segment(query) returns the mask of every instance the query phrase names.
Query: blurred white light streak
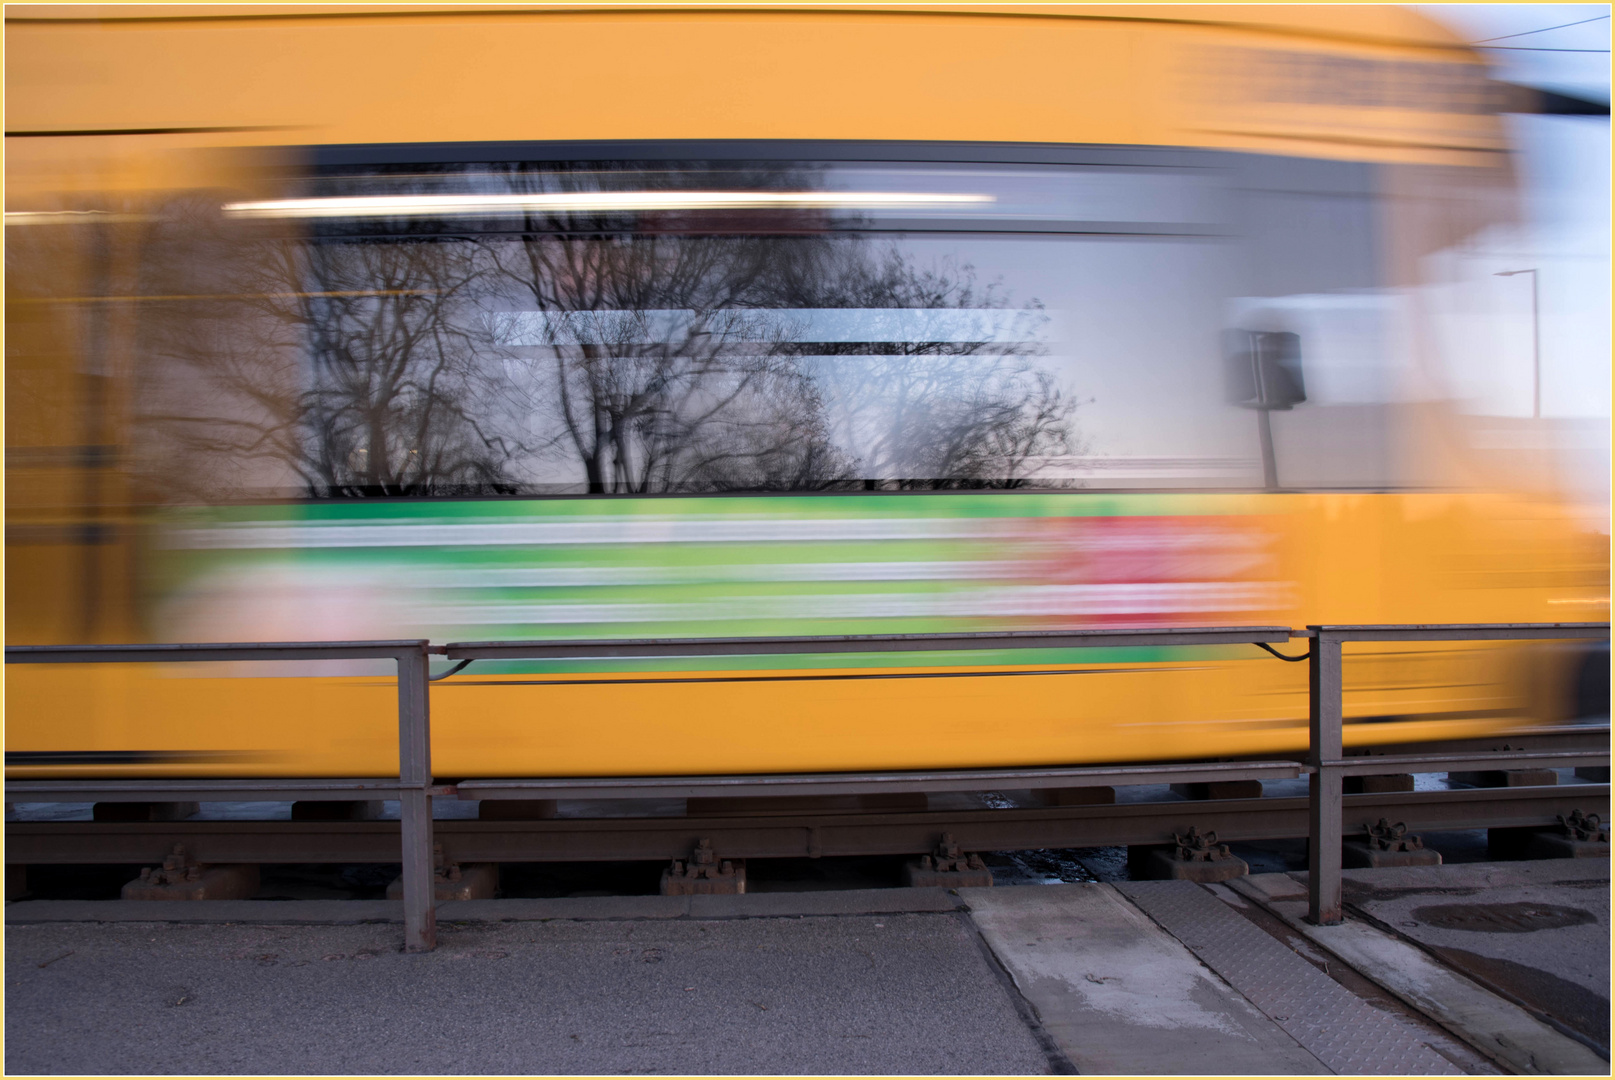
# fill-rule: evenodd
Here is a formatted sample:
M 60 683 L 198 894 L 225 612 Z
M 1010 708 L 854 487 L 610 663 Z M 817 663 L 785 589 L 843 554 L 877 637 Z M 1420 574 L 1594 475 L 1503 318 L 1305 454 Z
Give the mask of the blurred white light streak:
M 830 581 L 974 581 L 1025 576 L 1028 570 L 1017 562 L 982 560 L 730 564 L 711 566 L 617 566 L 527 567 L 491 569 L 458 569 L 428 574 L 391 565 L 376 576 L 376 584 L 385 585 L 396 582 L 400 573 L 410 574 L 415 587 L 451 590 L 480 589 L 618 587 L 646 585 L 709 585 L 735 583 Z
M 479 195 L 473 194 L 365 196 L 278 200 L 224 204 L 226 215 L 241 218 L 325 218 L 486 215 L 533 212 L 565 213 L 727 209 L 906 209 L 992 203 L 997 200 L 991 194 L 884 192 L 774 191 L 622 191 L 614 192 Z
M 372 522 L 365 525 L 252 525 L 232 527 L 178 529 L 168 535 L 168 546 L 178 549 L 212 550 L 376 547 L 507 546 L 690 543 L 747 543 L 846 540 L 862 541 L 1000 537 L 1014 527 L 994 520 L 941 518 L 804 520 L 794 518 L 713 520 L 697 519 L 584 519 L 567 521 L 430 524 Z
M 1292 602 L 1290 583 L 1275 581 L 1185 581 L 1177 582 L 1133 582 L 953 590 L 929 594 L 895 593 L 857 593 L 781 596 L 731 596 L 719 601 L 684 603 L 499 603 L 438 605 L 422 608 L 421 617 L 434 626 L 492 627 L 506 625 L 608 624 L 657 622 L 792 619 L 989 618 L 1016 619 L 1030 617 L 1149 615 L 1277 610 Z
M 4 213 L 5 226 L 72 224 L 99 222 L 116 222 L 120 223 L 145 220 L 145 215 L 123 213 L 101 210 L 61 210 L 57 211 L 8 211 Z

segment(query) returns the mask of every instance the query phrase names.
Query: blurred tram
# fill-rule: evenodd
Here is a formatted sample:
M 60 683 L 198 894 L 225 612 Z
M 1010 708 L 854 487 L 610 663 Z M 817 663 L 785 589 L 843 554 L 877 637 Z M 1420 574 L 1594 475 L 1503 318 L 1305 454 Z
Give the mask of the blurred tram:
M 1461 375 L 1476 360 L 1442 329 L 1469 281 L 1464 245 L 1516 215 L 1502 86 L 1445 30 L 1393 7 L 327 7 L 8 8 L 6 180 L 6 614 L 8 643 L 679 637 L 1280 624 L 1607 620 L 1607 535 L 1541 434 L 1555 423 L 1466 412 Z M 433 767 L 443 777 L 689 774 L 1034 765 L 1284 753 L 1306 745 L 1305 671 L 1249 646 L 662 661 L 483 662 L 433 688 Z M 8 670 L 8 777 L 379 775 L 396 768 L 392 678 L 366 665 L 239 664 Z M 1468 737 L 1607 713 L 1607 655 L 1566 643 L 1347 647 L 1348 745 Z

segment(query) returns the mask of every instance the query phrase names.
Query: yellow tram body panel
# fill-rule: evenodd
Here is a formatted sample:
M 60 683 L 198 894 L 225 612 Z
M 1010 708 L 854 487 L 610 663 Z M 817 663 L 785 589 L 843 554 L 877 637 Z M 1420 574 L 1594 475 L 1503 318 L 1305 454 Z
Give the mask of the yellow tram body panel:
M 1242 647 L 1154 649 L 1154 659 L 1079 650 L 1032 665 L 1001 652 L 994 663 L 785 667 L 773 658 L 744 669 L 714 658 L 671 669 L 480 674 L 478 663 L 432 688 L 433 769 L 441 776 L 565 776 L 983 767 L 1295 753 L 1306 746 L 1306 668 Z M 9 776 L 128 776 L 383 775 L 396 768 L 396 689 L 385 675 L 322 677 L 306 664 L 291 677 L 252 677 L 256 665 L 243 661 L 219 678 L 219 665 L 14 666 L 8 674 L 9 752 L 127 751 L 116 762 L 12 765 Z M 1563 611 L 1602 613 L 1597 549 L 1576 556 L 1554 547 L 1564 528 L 1559 513 L 1491 498 L 1415 495 L 1276 495 L 1242 497 L 1264 520 L 1282 522 L 1278 565 L 1294 575 L 1295 608 L 1254 612 L 1245 623 L 1303 625 L 1329 610 L 1338 622 L 1563 621 Z M 1570 718 L 1572 668 L 1580 656 L 1555 644 L 1429 643 L 1347 646 L 1347 746 L 1482 736 Z M 1553 573 L 1519 569 L 1534 560 L 1552 561 Z
M 323 577 L 304 575 L 296 534 L 273 557 L 280 577 L 254 578 L 250 558 L 185 584 L 200 550 L 165 548 L 195 507 L 148 474 L 152 335 L 176 304 L 255 302 L 281 293 L 230 293 L 205 264 L 185 278 L 160 242 L 171 203 L 272 198 L 331 147 L 425 146 L 441 160 L 480 161 L 478 143 L 787 141 L 883 146 L 882 155 L 968 143 L 967 161 L 993 160 L 992 146 L 1182 149 L 1277 162 L 1276 198 L 1310 165 L 1376 167 L 1374 186 L 1318 190 L 1375 206 L 1375 279 L 1295 288 L 1287 301 L 1417 285 L 1424 259 L 1511 215 L 1512 180 L 1495 88 L 1474 55 L 1443 30 L 1401 9 L 1252 6 L 932 7 L 318 6 L 76 8 L 17 4 L 7 10 L 7 643 L 442 637 L 407 572 L 329 617 L 274 606 L 281 580 L 317 599 Z M 907 666 L 857 667 L 852 661 L 512 670 L 477 663 L 432 691 L 433 771 L 443 777 L 742 773 L 1062 764 L 1296 752 L 1305 745 L 1305 669 L 1246 648 L 904 659 Z M 1247 476 L 1229 490 L 1135 496 L 1185 501 L 1219 543 L 1261 533 L 1260 563 L 1199 584 L 1263 587 L 1256 601 L 1155 611 L 1145 625 L 1579 621 L 1608 618 L 1608 547 L 1549 467 L 1527 454 L 1475 452 L 1470 419 L 1440 401 L 1374 413 L 1401 473 L 1340 482 L 1346 435 L 1313 453 L 1314 481 L 1267 493 Z M 397 767 L 394 683 L 382 670 L 322 677 L 308 666 L 256 677 L 250 664 L 173 666 L 10 666 L 6 673 L 8 776 L 382 776 Z M 1566 647 L 1449 643 L 1347 649 L 1347 745 L 1479 735 L 1572 717 L 1580 653 Z M 932 499 L 963 520 L 979 513 L 968 500 L 1023 499 L 1029 518 L 1063 519 L 1081 485 L 1051 492 L 875 493 L 862 516 L 899 518 Z M 752 620 L 750 633 L 913 631 L 931 624 L 819 619 L 795 624 Z M 999 612 L 947 630 L 1130 624 L 1097 608 L 1063 622 Z M 1170 255 L 1135 272 L 1145 287 L 1194 262 L 1218 230 L 1203 221 Z M 262 491 L 202 507 L 276 516 L 268 481 Z M 988 268 L 1034 262 L 1038 241 L 984 256 Z M 616 496 L 547 503 L 535 516 L 579 514 Z M 947 558 L 991 562 L 991 537 Z M 634 513 L 677 517 L 676 497 Z M 179 459 L 178 473 L 208 473 L 213 461 Z M 1074 583 L 1057 568 L 1033 585 Z
M 688 775 L 1034 766 L 1294 754 L 1306 746 L 1305 673 L 1239 661 L 1209 661 L 1017 677 L 1013 667 L 970 677 L 969 670 L 885 669 L 877 680 L 858 669 L 816 671 L 825 681 L 803 681 L 799 671 L 751 672 L 733 681 L 626 679 L 609 686 L 508 676 L 443 683 L 432 690 L 433 771 L 441 777 Z M 316 677 L 295 680 L 173 679 L 150 673 L 29 674 L 12 692 L 12 709 L 97 718 L 94 728 L 74 723 L 41 735 L 52 752 L 83 738 L 96 750 L 161 740 L 144 761 L 130 753 L 123 764 L 12 765 L 12 778 L 182 776 L 384 776 L 397 770 L 396 693 L 390 680 Z M 1508 696 L 1488 677 L 1463 697 L 1444 696 L 1439 706 L 1476 705 L 1480 717 L 1401 719 L 1347 728 L 1347 746 L 1482 736 L 1528 726 L 1531 704 Z M 1268 715 L 1232 715 L 1234 702 L 1252 701 Z M 13 735 L 13 748 L 26 750 L 32 731 Z M 1478 668 L 1485 657 L 1467 658 L 1449 669 Z
M 1476 162 L 1504 148 L 1497 116 L 1467 106 L 1431 112 L 1420 103 L 1485 91 L 1483 72 L 1459 39 L 1432 22 L 1396 9 L 1337 12 L 1306 6 L 1169 5 L 977 7 L 517 6 L 469 11 L 448 6 L 264 8 L 127 5 L 112 10 L 17 4 L 8 11 L 8 123 L 14 132 L 148 132 L 144 139 L 210 147 L 487 141 L 783 139 L 948 141 L 1194 146 L 1391 161 Z M 1263 80 L 1363 78 L 1400 79 L 1402 98 L 1362 108 L 1348 97 L 1272 95 Z M 104 185 L 137 147 L 109 143 L 97 149 L 93 182 Z M 164 186 L 161 163 L 145 167 L 145 181 Z M 56 148 L 30 142 L 46 160 Z

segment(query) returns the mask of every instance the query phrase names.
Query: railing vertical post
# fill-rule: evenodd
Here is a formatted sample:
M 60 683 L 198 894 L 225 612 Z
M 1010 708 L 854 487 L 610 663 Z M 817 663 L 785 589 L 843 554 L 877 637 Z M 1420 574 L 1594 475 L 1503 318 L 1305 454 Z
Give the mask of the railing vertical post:
M 423 642 L 419 647 L 398 653 L 399 749 L 401 851 L 405 941 L 405 952 L 426 952 L 436 948 L 432 800 L 428 790 L 431 783 L 428 659 Z
M 1343 822 L 1343 776 L 1333 765 L 1343 758 L 1342 642 L 1315 626 L 1309 666 L 1309 719 L 1310 731 L 1309 764 L 1315 769 L 1309 779 L 1309 921 L 1321 926 L 1342 922 L 1341 869 Z

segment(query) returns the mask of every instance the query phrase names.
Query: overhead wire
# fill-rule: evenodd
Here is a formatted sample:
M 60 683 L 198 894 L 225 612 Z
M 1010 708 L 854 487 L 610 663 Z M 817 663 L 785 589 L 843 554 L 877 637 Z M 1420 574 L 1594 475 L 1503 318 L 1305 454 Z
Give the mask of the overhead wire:
M 1609 19 L 1609 14 L 1596 17 L 1539 29 L 1498 36 L 1469 43 L 1474 46 L 1494 41 L 1504 40 L 1546 32 Z
M 1469 43 L 1472 46 L 1491 50 L 1553 52 L 1571 53 L 1608 54 L 1610 49 L 1590 49 L 1523 46 L 1497 46 L 1486 43 L 1511 39 L 1563 29 L 1609 19 L 1609 14 L 1569 23 L 1498 36 Z

